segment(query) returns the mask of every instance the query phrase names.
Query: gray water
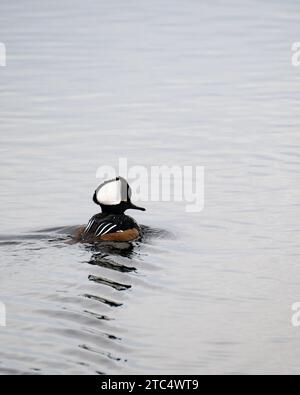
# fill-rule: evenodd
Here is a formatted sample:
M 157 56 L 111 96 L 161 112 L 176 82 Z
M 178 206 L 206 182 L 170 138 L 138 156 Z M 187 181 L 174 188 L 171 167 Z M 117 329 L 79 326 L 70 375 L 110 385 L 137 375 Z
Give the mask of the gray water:
M 57 374 L 216 373 L 299 373 L 300 330 L 291 325 L 291 304 L 300 301 L 299 188 L 300 144 L 299 135 L 300 113 L 299 109 L 300 69 L 291 65 L 291 44 L 300 40 L 299 1 L 260 0 L 200 1 L 192 0 L 112 1 L 80 0 L 22 1 L 0 0 L 0 41 L 7 46 L 7 68 L 0 67 L 0 162 L 1 166 L 0 299 L 7 307 L 7 327 L 0 327 L 0 372 Z M 97 250 L 83 245 L 69 245 L 65 243 L 74 226 L 85 223 L 98 209 L 90 200 L 97 184 L 96 171 L 102 164 L 116 166 L 119 157 L 127 157 L 130 165 L 182 165 L 205 166 L 205 208 L 201 213 L 187 214 L 182 203 L 145 202 L 147 213 L 134 213 L 137 221 L 148 227 L 144 241 L 131 246 L 104 246 Z

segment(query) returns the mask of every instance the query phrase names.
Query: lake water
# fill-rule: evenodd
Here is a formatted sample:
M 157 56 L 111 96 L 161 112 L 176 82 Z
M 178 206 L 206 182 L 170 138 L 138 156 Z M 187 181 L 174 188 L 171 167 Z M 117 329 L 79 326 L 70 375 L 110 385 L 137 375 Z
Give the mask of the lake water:
M 299 184 L 300 154 L 300 69 L 291 65 L 291 44 L 300 40 L 300 2 L 295 0 L 165 1 L 39 1 L 16 2 L 0 0 L 0 41 L 7 46 L 7 67 L 0 67 L 0 219 L 0 300 L 7 308 L 7 327 L 0 327 L 0 373 L 85 374 L 185 373 L 198 374 L 269 373 L 300 373 L 300 329 L 291 325 L 292 303 L 300 301 L 300 193 Z M 201 213 L 187 214 L 183 203 L 145 202 L 147 213 L 133 213 L 138 222 L 148 227 L 144 241 L 131 246 L 104 246 L 98 250 L 82 245 L 67 245 L 64 241 L 74 226 L 86 223 L 97 210 L 91 199 L 97 185 L 96 170 L 101 165 L 116 165 L 120 157 L 128 158 L 129 165 L 205 166 L 205 208 Z

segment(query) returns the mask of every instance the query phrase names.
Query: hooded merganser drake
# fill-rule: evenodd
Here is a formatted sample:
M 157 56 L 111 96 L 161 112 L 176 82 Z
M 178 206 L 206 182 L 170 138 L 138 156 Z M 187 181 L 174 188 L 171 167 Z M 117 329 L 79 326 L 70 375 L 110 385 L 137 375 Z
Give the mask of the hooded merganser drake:
M 125 179 L 119 176 L 118 178 L 108 181 L 100 185 L 95 192 L 93 198 L 94 202 L 101 207 L 102 212 L 93 216 L 86 227 L 79 229 L 76 236 L 77 240 L 83 242 L 92 243 L 100 241 L 119 241 L 123 242 L 134 241 L 140 239 L 142 235 L 141 229 L 134 219 L 124 214 L 126 210 L 131 209 L 146 211 L 144 208 L 134 205 L 131 201 L 131 188 Z

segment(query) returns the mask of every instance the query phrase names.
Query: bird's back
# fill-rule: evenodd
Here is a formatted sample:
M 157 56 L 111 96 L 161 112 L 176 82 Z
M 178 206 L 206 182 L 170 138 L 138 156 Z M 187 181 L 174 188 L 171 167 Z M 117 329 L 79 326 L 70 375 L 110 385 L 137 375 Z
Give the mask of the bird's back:
M 84 230 L 82 230 L 81 235 L 82 241 L 87 242 L 91 242 L 104 240 L 117 241 L 127 241 L 134 240 L 141 237 L 141 230 L 139 226 L 133 218 L 124 214 L 108 214 L 103 213 L 93 216 Z

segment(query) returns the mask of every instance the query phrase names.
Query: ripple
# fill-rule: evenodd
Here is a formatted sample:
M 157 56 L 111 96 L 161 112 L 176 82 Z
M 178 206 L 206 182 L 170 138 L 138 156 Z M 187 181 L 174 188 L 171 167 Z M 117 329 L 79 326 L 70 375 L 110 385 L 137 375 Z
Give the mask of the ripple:
M 127 290 L 131 288 L 131 285 L 127 285 L 118 283 L 105 278 L 98 277 L 93 275 L 89 275 L 88 279 L 91 281 L 96 282 L 96 283 L 109 286 L 119 291 L 122 291 Z
M 97 254 L 92 256 L 91 260 L 87 262 L 91 265 L 101 267 L 120 272 L 125 273 L 135 272 L 137 269 L 134 267 L 130 267 L 120 263 L 118 263 L 109 258 L 105 255 L 104 257 L 103 254 Z
M 98 296 L 89 294 L 85 294 L 82 296 L 88 299 L 91 299 L 96 301 L 99 302 L 106 304 L 112 307 L 118 307 L 122 306 L 122 303 L 120 303 L 110 300 L 106 299 L 103 297 Z

